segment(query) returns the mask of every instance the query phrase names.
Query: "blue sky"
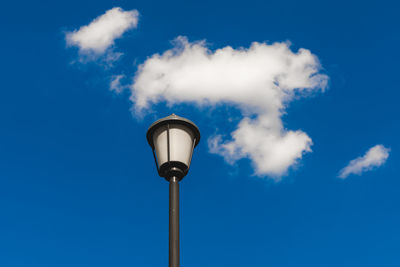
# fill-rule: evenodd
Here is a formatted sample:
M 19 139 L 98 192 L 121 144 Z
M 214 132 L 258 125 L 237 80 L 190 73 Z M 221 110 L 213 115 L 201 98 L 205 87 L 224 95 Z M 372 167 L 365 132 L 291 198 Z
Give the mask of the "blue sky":
M 2 77 L 0 104 L 0 266 L 166 266 L 168 258 L 168 182 L 157 176 L 151 152 L 145 137 L 147 128 L 155 119 L 174 113 L 189 118 L 199 126 L 203 138 L 196 149 L 189 174 L 181 183 L 181 266 L 286 266 L 399 266 L 398 247 L 400 240 L 400 210 L 398 156 L 400 131 L 398 97 L 399 23 L 397 11 L 399 7 L 394 1 L 198 1 L 67 1 L 12 2 L 3 3 L 0 13 L 2 58 L 0 66 Z M 227 143 L 244 116 L 255 120 L 265 112 L 247 114 L 242 108 L 227 101 L 199 107 L 197 100 L 152 103 L 141 116 L 134 112 L 129 88 L 118 94 L 109 88 L 114 75 L 125 75 L 121 82 L 130 87 L 138 67 L 157 53 L 161 54 L 175 46 L 170 42 L 179 36 L 186 36 L 190 44 L 203 40 L 210 53 L 228 46 L 245 52 L 254 41 L 266 45 L 290 41 L 293 53 L 304 47 L 317 57 L 321 67 L 316 73 L 329 77 L 326 89 L 317 88 L 307 95 L 293 96 L 277 119 L 282 122 L 283 131 L 301 131 L 312 139 L 311 152 L 303 151 L 294 163 L 278 171 L 279 180 L 266 169 L 264 175 L 254 175 L 258 166 L 245 155 L 229 165 L 220 154 L 211 153 L 208 141 L 220 134 Z M 77 46 L 66 44 L 66 34 L 80 28 L 114 7 L 139 11 L 137 27 L 126 31 L 105 51 L 124 54 L 112 63 L 104 59 L 104 55 L 82 59 Z M 362 156 L 378 143 L 391 150 L 387 159 L 380 167 L 341 179 L 338 174 L 350 161 Z

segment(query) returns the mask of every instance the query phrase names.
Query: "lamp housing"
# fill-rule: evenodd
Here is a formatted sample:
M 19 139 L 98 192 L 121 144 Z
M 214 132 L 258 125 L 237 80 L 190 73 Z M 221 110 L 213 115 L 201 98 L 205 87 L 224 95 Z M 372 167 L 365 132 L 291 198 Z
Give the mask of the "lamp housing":
M 194 148 L 196 147 L 200 140 L 200 132 L 197 126 L 191 121 L 185 118 L 172 114 L 153 123 L 149 128 L 146 135 L 148 142 L 152 149 L 157 169 L 160 176 L 165 178 L 168 180 L 173 176 L 177 177 L 180 180 L 188 173 Z

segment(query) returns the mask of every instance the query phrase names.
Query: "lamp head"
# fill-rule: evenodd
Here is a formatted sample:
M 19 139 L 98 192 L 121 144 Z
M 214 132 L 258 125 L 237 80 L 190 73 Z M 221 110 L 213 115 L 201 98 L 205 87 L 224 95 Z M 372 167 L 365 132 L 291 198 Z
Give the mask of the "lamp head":
M 196 147 L 200 140 L 200 132 L 197 126 L 188 119 L 172 114 L 153 123 L 149 128 L 147 132 L 147 140 L 153 151 L 156 164 L 159 175 L 169 180 L 172 176 L 176 176 L 180 180 L 188 173 L 190 165 L 194 147 Z

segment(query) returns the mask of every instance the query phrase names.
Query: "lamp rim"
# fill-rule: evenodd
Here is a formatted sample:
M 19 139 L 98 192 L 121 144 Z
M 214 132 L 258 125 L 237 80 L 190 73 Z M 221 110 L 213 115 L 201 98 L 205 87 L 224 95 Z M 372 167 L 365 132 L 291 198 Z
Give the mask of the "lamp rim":
M 194 146 L 195 148 L 198 144 L 200 140 L 200 133 L 199 129 L 193 122 L 188 119 L 178 116 L 174 114 L 172 114 L 168 116 L 160 119 L 151 124 L 146 134 L 147 140 L 150 146 L 154 149 L 153 135 L 156 129 L 160 127 L 168 124 L 171 123 L 183 125 L 188 127 L 192 130 L 195 137 L 195 142 Z

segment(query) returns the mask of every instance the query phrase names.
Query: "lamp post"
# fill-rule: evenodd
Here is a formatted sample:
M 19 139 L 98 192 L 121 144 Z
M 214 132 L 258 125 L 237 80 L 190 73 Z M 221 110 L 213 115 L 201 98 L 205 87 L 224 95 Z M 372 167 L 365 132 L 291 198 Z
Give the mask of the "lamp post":
M 200 137 L 200 132 L 197 126 L 189 120 L 173 114 L 153 123 L 149 128 L 147 132 L 147 140 L 152 149 L 158 173 L 162 177 L 169 181 L 169 267 L 179 267 L 179 182 L 188 173 L 194 148 L 199 143 Z

